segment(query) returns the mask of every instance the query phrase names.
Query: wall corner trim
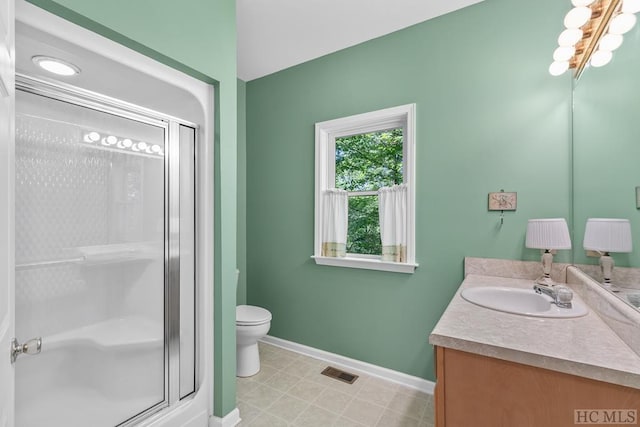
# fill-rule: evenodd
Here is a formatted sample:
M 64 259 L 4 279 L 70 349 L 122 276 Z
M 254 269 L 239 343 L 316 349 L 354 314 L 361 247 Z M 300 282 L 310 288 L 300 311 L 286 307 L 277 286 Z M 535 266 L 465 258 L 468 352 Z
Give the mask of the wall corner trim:
M 347 357 L 332 353 L 279 338 L 267 335 L 261 341 L 265 343 L 298 353 L 333 364 L 340 368 L 349 370 L 387 380 L 432 395 L 434 394 L 435 383 L 431 381 L 379 366 Z

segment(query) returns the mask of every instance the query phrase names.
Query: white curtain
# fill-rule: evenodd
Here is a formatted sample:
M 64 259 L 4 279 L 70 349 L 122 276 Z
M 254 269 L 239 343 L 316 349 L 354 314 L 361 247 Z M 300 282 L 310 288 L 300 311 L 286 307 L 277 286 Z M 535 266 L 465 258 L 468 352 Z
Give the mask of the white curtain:
M 323 192 L 323 213 L 322 248 L 321 255 L 328 257 L 346 257 L 347 228 L 348 226 L 348 194 L 346 191 L 337 189 L 330 189 Z
M 382 261 L 399 262 L 406 262 L 407 234 L 406 214 L 407 206 L 407 184 L 390 186 L 378 189 L 380 230 L 382 246 Z

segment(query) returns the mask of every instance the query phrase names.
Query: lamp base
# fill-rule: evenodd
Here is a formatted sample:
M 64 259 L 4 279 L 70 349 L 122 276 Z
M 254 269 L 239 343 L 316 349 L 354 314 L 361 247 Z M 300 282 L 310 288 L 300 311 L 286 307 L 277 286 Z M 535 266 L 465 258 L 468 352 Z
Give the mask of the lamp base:
M 611 283 L 611 278 L 615 263 L 613 259 L 608 252 L 604 252 L 604 253 L 600 258 L 600 265 L 603 276 L 602 286 L 611 292 L 620 292 L 620 289 L 618 287 Z
M 537 279 L 536 279 L 535 283 L 543 286 L 552 287 L 556 285 L 556 281 L 555 283 L 550 277 L 546 276 L 543 276 Z
M 609 282 L 603 281 L 601 284 L 601 286 L 611 292 L 616 293 L 621 291 L 622 290 L 615 285 Z

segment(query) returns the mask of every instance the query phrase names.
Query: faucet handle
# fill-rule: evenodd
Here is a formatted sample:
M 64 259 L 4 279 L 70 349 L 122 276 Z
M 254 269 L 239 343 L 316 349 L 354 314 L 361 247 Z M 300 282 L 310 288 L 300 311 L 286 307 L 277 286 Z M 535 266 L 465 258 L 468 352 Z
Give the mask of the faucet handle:
M 561 304 L 570 304 L 572 300 L 573 296 L 573 293 L 568 287 L 564 286 L 556 286 L 555 290 L 556 294 L 556 301 Z

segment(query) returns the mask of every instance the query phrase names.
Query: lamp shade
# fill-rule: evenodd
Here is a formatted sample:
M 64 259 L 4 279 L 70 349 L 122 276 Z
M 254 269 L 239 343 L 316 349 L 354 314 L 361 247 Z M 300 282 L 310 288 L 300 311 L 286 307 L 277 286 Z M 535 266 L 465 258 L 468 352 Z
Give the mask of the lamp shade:
M 587 220 L 583 244 L 585 250 L 590 250 L 604 252 L 613 252 L 624 253 L 632 251 L 632 240 L 630 223 L 628 219 L 602 218 L 590 218 Z
M 547 249 L 571 249 L 571 241 L 567 224 L 564 218 L 546 218 L 542 219 L 531 219 L 528 221 L 525 246 L 528 248 Z

